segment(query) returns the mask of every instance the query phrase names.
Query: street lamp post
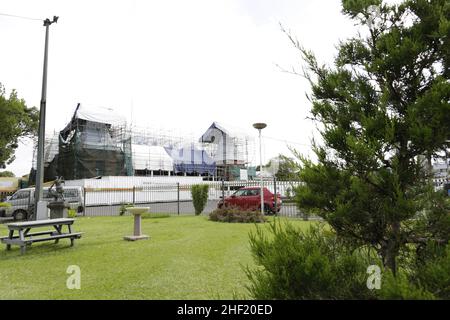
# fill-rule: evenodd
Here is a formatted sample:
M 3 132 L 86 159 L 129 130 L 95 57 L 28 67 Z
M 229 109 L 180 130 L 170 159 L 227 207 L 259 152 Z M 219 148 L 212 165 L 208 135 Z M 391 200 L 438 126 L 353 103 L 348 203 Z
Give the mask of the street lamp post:
M 262 140 L 261 133 L 262 129 L 266 128 L 268 124 L 262 123 L 256 123 L 252 125 L 254 126 L 253 127 L 259 131 L 259 143 L 260 163 L 260 201 L 261 213 L 263 216 L 264 212 L 264 198 L 263 185 L 262 166 Z
M 35 192 L 34 215 L 34 219 L 37 220 L 38 218 L 38 213 L 39 203 L 42 199 L 43 191 L 44 165 L 44 152 L 45 130 L 46 108 L 47 77 L 48 51 L 49 27 L 52 23 L 56 23 L 58 21 L 58 17 L 54 15 L 53 20 L 45 19 L 43 24 L 46 28 L 45 41 L 44 56 L 43 71 L 42 90 L 40 106 L 39 126 L 38 135 L 38 147 L 37 158 L 36 179 Z

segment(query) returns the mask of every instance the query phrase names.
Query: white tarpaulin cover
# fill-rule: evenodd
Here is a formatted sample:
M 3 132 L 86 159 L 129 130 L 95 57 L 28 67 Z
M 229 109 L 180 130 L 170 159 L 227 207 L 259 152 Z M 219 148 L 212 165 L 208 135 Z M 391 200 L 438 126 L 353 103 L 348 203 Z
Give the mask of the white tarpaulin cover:
M 173 171 L 174 169 L 173 165 L 174 165 L 173 159 L 169 156 L 163 147 L 159 146 L 155 146 L 141 145 L 133 144 L 132 147 L 133 170 L 151 170 L 156 171 L 160 170 L 165 171 Z
M 213 159 L 207 154 L 205 150 L 199 150 L 192 146 L 186 146 L 180 149 L 176 149 L 168 147 L 164 147 L 168 155 L 173 159 L 174 165 L 174 170 L 177 174 L 178 172 L 187 173 L 201 173 L 199 174 L 209 173 L 210 175 L 214 175 L 216 169 L 216 165 Z
M 96 107 L 81 105 L 81 103 L 78 109 L 75 116 L 76 118 L 94 122 L 109 124 L 114 126 L 119 125 L 124 125 L 126 121 L 125 117 L 117 114 L 112 108 L 102 107 Z

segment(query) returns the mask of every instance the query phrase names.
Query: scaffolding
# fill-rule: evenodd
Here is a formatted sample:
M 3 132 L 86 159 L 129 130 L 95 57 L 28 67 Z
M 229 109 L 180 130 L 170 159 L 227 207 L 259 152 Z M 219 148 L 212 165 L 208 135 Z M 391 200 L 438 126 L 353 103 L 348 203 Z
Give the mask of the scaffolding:
M 241 179 L 240 170 L 248 170 L 247 174 L 253 179 L 256 175 L 256 168 L 250 165 L 255 162 L 255 140 L 253 136 L 239 128 L 229 125 L 225 125 L 218 122 L 213 122 L 203 135 L 199 139 L 203 149 L 214 159 L 217 166 L 217 170 L 216 175 L 218 179 L 228 181 L 237 180 Z
M 98 176 L 117 176 L 132 174 L 131 153 L 131 138 L 126 127 L 126 122 L 124 118 L 116 115 L 112 109 L 100 108 L 84 107 L 78 104 L 74 114 L 70 122 L 59 134 L 59 150 L 57 170 L 60 176 L 72 180 Z
M 256 161 L 255 137 L 215 121 L 200 138 L 193 133 L 188 133 L 166 128 L 128 126 L 124 118 L 118 115 L 111 109 L 87 107 L 78 104 L 72 118 L 65 128 L 46 137 L 44 160 L 44 181 L 51 181 L 57 176 L 62 176 L 68 180 L 72 180 L 104 176 L 159 176 L 164 175 L 203 176 L 205 180 L 222 180 L 229 181 L 242 179 L 241 170 L 244 170 L 251 180 L 256 174 L 255 168 L 250 165 Z M 33 169 L 35 166 L 35 151 L 34 153 Z

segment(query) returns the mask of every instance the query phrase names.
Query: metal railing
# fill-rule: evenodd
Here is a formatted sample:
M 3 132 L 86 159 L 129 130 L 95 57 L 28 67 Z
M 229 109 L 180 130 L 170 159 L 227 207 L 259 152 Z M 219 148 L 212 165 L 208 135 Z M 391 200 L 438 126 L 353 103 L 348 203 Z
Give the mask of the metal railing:
M 6 201 L 7 197 L 8 197 L 14 194 L 14 192 L 0 192 L 0 202 Z
M 168 183 L 153 183 L 145 185 L 122 188 L 113 187 L 89 188 L 84 188 L 84 216 L 112 216 L 119 215 L 122 207 L 125 205 L 142 206 L 149 206 L 152 213 L 161 213 L 173 215 L 190 215 L 194 214 L 194 209 L 191 192 L 192 184 Z M 201 183 L 209 185 L 208 201 L 203 214 L 208 214 L 217 208 L 219 201 L 224 197 L 229 197 L 236 191 L 243 187 L 260 187 L 259 181 L 219 181 L 213 182 L 205 181 Z M 303 218 L 302 214 L 297 208 L 293 200 L 293 189 L 301 183 L 297 181 L 278 181 L 274 180 L 264 180 L 264 187 L 268 188 L 272 193 L 281 196 L 282 204 L 278 215 L 287 217 L 298 218 Z

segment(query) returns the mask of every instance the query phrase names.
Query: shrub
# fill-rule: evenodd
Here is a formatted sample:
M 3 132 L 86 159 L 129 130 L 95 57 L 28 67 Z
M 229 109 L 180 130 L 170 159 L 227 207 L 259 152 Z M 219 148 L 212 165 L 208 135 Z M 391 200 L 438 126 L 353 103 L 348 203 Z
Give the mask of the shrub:
M 371 264 L 368 257 L 364 256 L 360 251 L 352 251 L 339 241 L 335 234 L 319 226 L 313 226 L 306 232 L 297 229 L 289 224 L 283 225 L 276 221 L 271 224 L 269 235 L 260 228 L 249 236 L 252 254 L 258 267 L 254 269 L 247 268 L 246 272 L 250 282 L 248 289 L 252 298 L 268 300 L 275 299 L 289 300 L 318 299 L 371 299 L 376 298 L 376 292 L 367 289 L 367 267 Z
M 77 213 L 75 209 L 69 209 L 68 212 L 68 218 L 75 218 L 77 215 Z
M 387 271 L 383 276 L 382 288 L 379 295 L 381 299 L 443 299 L 450 300 L 450 244 L 445 245 L 429 242 L 413 251 L 413 256 L 411 260 L 406 260 L 399 269 L 395 277 L 391 272 Z
M 122 216 L 126 213 L 127 208 L 132 207 L 133 207 L 133 204 L 129 203 L 121 203 L 120 207 L 119 208 L 119 215 Z
M 217 209 L 210 213 L 209 218 L 212 221 L 224 222 L 233 223 L 262 223 L 266 221 L 265 215 L 264 217 L 259 210 L 243 210 L 237 207 L 226 207 Z
M 209 185 L 203 184 L 192 185 L 191 192 L 195 213 L 196 215 L 200 215 L 203 211 L 206 205 L 208 199 Z
M 418 266 L 413 277 L 423 288 L 432 293 L 436 298 L 450 300 L 450 244 L 448 244 L 443 248 L 438 248 L 437 251 L 441 251 L 436 256 L 425 263 Z
M 380 299 L 395 300 L 426 300 L 435 299 L 435 296 L 431 293 L 415 283 L 414 283 L 404 270 L 399 270 L 394 278 L 393 274 L 387 269 L 383 275 L 383 279 L 379 296 Z
M 11 204 L 6 202 L 0 202 L 0 209 L 2 207 L 7 208 L 11 207 Z

